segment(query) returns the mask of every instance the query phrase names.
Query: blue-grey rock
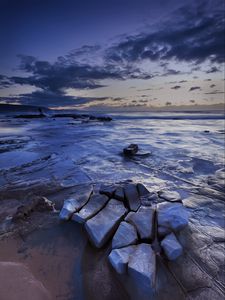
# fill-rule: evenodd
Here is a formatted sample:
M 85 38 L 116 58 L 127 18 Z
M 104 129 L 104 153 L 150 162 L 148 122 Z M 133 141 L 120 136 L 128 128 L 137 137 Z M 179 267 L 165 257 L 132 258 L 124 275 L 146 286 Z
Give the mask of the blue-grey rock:
M 124 247 L 130 245 L 132 245 L 136 243 L 138 239 L 136 228 L 132 225 L 126 222 L 121 222 L 112 240 L 112 249 Z
M 174 203 L 164 202 L 157 205 L 157 216 L 158 226 L 160 226 L 169 228 L 173 231 L 178 231 L 182 229 L 188 225 L 188 219 L 189 215 L 185 207 L 180 203 Z
M 127 212 L 127 210 L 124 206 L 122 202 L 114 199 L 111 199 L 103 209 L 96 215 L 85 223 L 85 227 L 88 234 L 90 240 L 94 245 L 95 247 L 100 248 L 105 245 L 115 232 L 117 228 L 119 223 L 124 216 Z
M 102 184 L 100 187 L 99 192 L 100 194 L 104 194 L 110 198 L 112 198 L 115 190 L 116 190 L 116 186 L 112 185 L 106 185 Z
M 167 258 L 172 261 L 175 260 L 182 254 L 183 250 L 182 246 L 181 245 L 177 239 L 174 233 L 171 233 L 168 235 L 162 240 L 161 245 L 164 251 Z
M 76 212 L 83 206 L 87 203 L 93 191 L 93 187 L 91 186 L 87 186 L 86 188 L 85 186 L 85 190 L 86 191 L 82 190 L 82 193 L 77 193 L 64 201 L 63 207 L 60 212 L 59 216 L 61 220 L 69 220 L 73 214 L 74 213 Z
M 146 187 L 142 184 L 138 183 L 137 186 L 138 193 L 140 197 L 149 195 L 150 193 Z
M 135 249 L 136 246 L 128 246 L 120 249 L 116 249 L 112 250 L 108 258 L 111 264 L 118 274 L 125 274 L 127 271 L 127 267 L 130 255 L 132 254 Z
M 155 210 L 153 209 L 154 208 L 141 206 L 135 214 L 135 212 L 131 212 L 126 216 L 125 220 L 135 226 L 139 235 L 141 239 L 148 239 L 152 240 L 153 238 L 153 230 L 154 216 Z
M 137 188 L 135 184 L 129 184 L 124 187 L 125 195 L 129 209 L 133 211 L 137 211 L 137 210 L 140 206 L 141 205 L 140 198 L 138 193 Z
M 141 289 L 146 290 L 154 288 L 155 284 L 156 268 L 156 257 L 154 252 L 152 249 L 150 244 L 147 244 L 143 243 L 138 245 L 137 245 L 135 249 L 131 255 L 130 254 L 128 265 L 128 275 L 132 278 L 133 284 L 137 286 L 143 288 Z
M 85 222 L 96 214 L 105 206 L 109 199 L 106 195 L 95 194 L 93 195 L 92 195 L 86 205 L 82 207 L 82 209 L 78 212 L 73 214 L 72 219 L 72 220 L 77 222 L 80 223 L 85 223 Z
M 113 197 L 118 200 L 123 201 L 125 200 L 125 196 L 123 187 L 117 187 L 114 193 L 114 196 Z
M 157 229 L 158 231 L 158 236 L 162 238 L 163 237 L 164 237 L 170 233 L 171 231 L 171 229 L 167 227 L 160 226 L 159 225 Z
M 159 197 L 168 201 L 173 202 L 181 201 L 181 198 L 179 193 L 175 191 L 161 191 L 163 192 L 159 192 Z

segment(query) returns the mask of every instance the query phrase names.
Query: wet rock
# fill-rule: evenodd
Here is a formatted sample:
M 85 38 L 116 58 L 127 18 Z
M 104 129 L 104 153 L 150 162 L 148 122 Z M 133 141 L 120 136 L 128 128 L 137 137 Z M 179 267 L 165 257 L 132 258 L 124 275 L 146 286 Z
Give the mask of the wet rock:
M 80 223 L 86 223 L 84 222 L 92 217 L 102 209 L 108 201 L 109 199 L 106 195 L 94 194 L 96 195 L 92 195 L 86 205 L 82 207 L 82 209 L 78 212 L 73 214 L 72 219 L 72 220 L 77 222 Z
M 171 202 L 181 201 L 181 198 L 179 193 L 175 191 L 161 191 L 163 192 L 159 192 L 159 197 Z
M 139 196 L 136 185 L 134 184 L 128 184 L 127 186 L 126 184 L 124 191 L 125 191 L 125 195 L 129 209 L 133 211 L 137 211 L 141 204 Z
M 114 193 L 114 198 L 118 200 L 123 201 L 125 200 L 125 196 L 123 187 L 120 187 L 116 188 L 116 189 Z
M 112 198 L 114 193 L 116 189 L 116 187 L 112 185 L 104 185 L 104 184 L 100 186 L 99 192 L 100 194 L 104 194 L 110 198 Z
M 125 220 L 135 226 L 139 235 L 141 239 L 146 240 L 144 239 L 152 240 L 153 238 L 154 213 L 155 213 L 154 209 L 150 207 L 147 207 L 141 206 L 135 214 L 135 212 L 131 212 L 126 216 Z
M 111 264 L 117 273 L 121 274 L 125 274 L 127 271 L 127 267 L 130 255 L 132 254 L 136 247 L 137 246 L 130 246 L 119 249 L 116 249 L 112 250 L 108 258 Z
M 156 259 L 155 254 L 152 249 L 150 244 L 147 244 L 143 243 L 136 246 L 135 250 L 130 256 L 128 264 L 128 273 L 131 277 L 133 280 L 134 285 L 140 286 L 143 290 L 148 290 L 154 288 L 155 283 L 156 269 Z
M 100 211 L 97 215 L 90 219 L 85 223 L 85 227 L 89 237 L 90 241 L 98 248 L 100 248 L 105 245 L 115 232 L 117 228 L 119 223 L 127 211 L 122 202 L 119 201 L 114 199 L 111 199 L 108 203 L 105 208 Z
M 177 259 L 182 253 L 183 251 L 183 249 L 181 245 L 174 234 L 175 233 L 172 233 L 168 235 L 162 240 L 161 245 L 164 251 L 167 258 L 172 261 Z
M 36 211 L 50 211 L 54 210 L 54 204 L 49 200 L 45 197 L 38 197 L 38 196 L 28 200 L 27 199 L 26 203 L 18 207 L 12 219 L 15 221 L 26 218 L 27 217 L 33 212 Z
M 142 184 L 138 183 L 137 186 L 138 193 L 140 197 L 144 196 L 148 196 L 150 193 L 146 187 Z
M 135 244 L 137 242 L 138 238 L 136 228 L 132 225 L 126 222 L 121 222 L 113 238 L 112 243 L 112 249 L 119 248 Z
M 93 188 L 92 186 L 88 186 L 85 191 L 84 190 L 82 194 L 77 194 L 74 198 L 72 197 L 68 199 L 65 200 L 59 216 L 61 220 L 69 220 L 73 214 L 74 213 L 76 212 L 87 203 L 89 199 L 92 192 L 93 192 Z
M 137 153 L 138 151 L 138 145 L 136 144 L 130 144 L 129 146 L 123 149 L 123 151 L 124 155 L 129 156 L 131 156 Z
M 184 206 L 180 203 L 172 203 L 164 202 L 157 205 L 157 216 L 158 226 L 161 226 L 169 228 L 174 231 L 178 231 L 184 228 L 188 225 L 188 219 L 189 215 L 187 211 Z

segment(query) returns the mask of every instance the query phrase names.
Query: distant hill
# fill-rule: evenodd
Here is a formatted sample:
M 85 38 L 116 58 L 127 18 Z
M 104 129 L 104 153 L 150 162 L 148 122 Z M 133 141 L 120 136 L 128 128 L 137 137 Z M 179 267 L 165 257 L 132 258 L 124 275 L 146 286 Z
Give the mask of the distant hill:
M 23 105 L 5 104 L 0 104 L 0 113 L 8 113 L 27 112 L 40 113 L 40 110 L 44 111 L 42 112 L 46 112 L 50 111 L 50 109 L 46 107 L 39 106 Z

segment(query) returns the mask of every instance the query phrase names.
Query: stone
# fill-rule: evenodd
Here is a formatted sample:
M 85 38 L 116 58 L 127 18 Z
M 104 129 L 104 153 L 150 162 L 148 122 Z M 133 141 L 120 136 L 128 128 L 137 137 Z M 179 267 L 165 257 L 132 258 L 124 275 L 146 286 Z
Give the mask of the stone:
M 125 196 L 123 187 L 120 187 L 116 188 L 116 189 L 114 193 L 114 198 L 118 200 L 123 201 L 125 200 Z
M 141 204 L 139 196 L 136 185 L 134 184 L 128 184 L 127 186 L 126 184 L 124 191 L 125 191 L 125 195 L 129 209 L 133 211 L 137 211 Z
M 100 187 L 99 192 L 100 194 L 104 194 L 110 198 L 112 198 L 114 193 L 116 189 L 116 187 L 112 185 L 104 185 L 103 183 Z
M 130 144 L 129 146 L 123 149 L 123 154 L 127 156 L 131 156 L 137 153 L 138 151 L 138 145 L 136 144 Z
M 138 193 L 140 197 L 144 196 L 148 196 L 150 193 L 146 187 L 142 184 L 138 183 L 137 186 Z
M 181 200 L 181 198 L 179 193 L 175 191 L 162 191 L 160 192 L 159 193 L 159 197 L 164 199 L 165 200 L 172 202 L 182 201 Z
M 130 255 L 132 254 L 136 247 L 137 246 L 129 246 L 120 249 L 116 249 L 112 250 L 108 258 L 111 264 L 118 274 L 125 274 L 127 271 L 127 267 Z
M 188 219 L 189 215 L 187 211 L 184 206 L 180 203 L 174 203 L 164 202 L 157 205 L 157 216 L 158 226 L 161 226 L 169 228 L 173 231 L 178 231 L 184 228 L 188 225 Z
M 155 284 L 156 268 L 156 257 L 154 252 L 152 249 L 150 244 L 147 244 L 143 243 L 138 245 L 137 245 L 133 253 L 130 255 L 128 265 L 128 274 L 133 280 L 134 285 L 141 286 L 142 289 L 150 289 L 154 288 Z
M 61 220 L 69 220 L 73 214 L 74 213 L 76 212 L 87 203 L 89 199 L 92 192 L 93 192 L 93 188 L 94 187 L 90 186 L 86 188 L 86 191 L 81 194 L 77 194 L 76 196 L 65 200 L 59 216 Z
M 121 222 L 112 240 L 112 248 L 119 248 L 131 245 L 136 243 L 138 239 L 136 228 L 132 225 L 126 222 Z
M 135 214 L 135 212 L 131 212 L 126 216 L 125 220 L 135 226 L 140 237 L 140 238 L 146 240 L 144 239 L 152 240 L 154 232 L 153 233 L 154 223 L 154 216 L 155 210 L 153 209 L 154 208 L 141 206 Z
M 113 199 L 111 199 L 107 204 L 105 208 L 103 209 L 96 215 L 85 223 L 85 228 L 88 234 L 90 240 L 94 245 L 95 247 L 100 248 L 106 244 L 115 232 L 117 228 L 119 223 L 124 216 L 127 212 L 127 210 L 124 206 L 123 203 L 117 200 Z
M 167 258 L 172 261 L 177 259 L 182 254 L 183 250 L 183 248 L 177 239 L 174 233 L 171 233 L 168 235 L 162 240 L 161 245 L 164 251 Z
M 73 214 L 72 219 L 72 220 L 77 222 L 80 223 L 85 223 L 85 222 L 96 214 L 105 206 L 109 199 L 106 195 L 95 194 L 93 195 L 92 195 L 86 205 L 82 207 L 82 209 L 78 212 Z

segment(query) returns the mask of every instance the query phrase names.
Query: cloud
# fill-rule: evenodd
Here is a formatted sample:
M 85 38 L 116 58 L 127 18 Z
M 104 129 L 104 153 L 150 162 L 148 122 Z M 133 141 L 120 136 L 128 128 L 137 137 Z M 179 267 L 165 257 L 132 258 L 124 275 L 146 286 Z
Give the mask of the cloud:
M 188 102 L 192 103 L 195 103 L 195 100 L 191 100 Z
M 195 87 L 191 87 L 189 90 L 189 91 L 200 90 L 202 89 L 198 86 L 193 86 Z
M 181 88 L 181 86 L 177 85 L 170 88 L 176 90 Z
M 211 88 L 215 87 L 216 85 L 215 84 L 211 84 L 210 87 Z
M 215 66 L 213 66 L 208 70 L 205 72 L 208 74 L 218 72 L 220 72 L 220 69 Z
M 215 91 L 204 93 L 210 95 L 220 94 L 224 94 L 224 92 L 222 91 L 215 90 Z
M 167 62 L 172 59 L 191 63 L 197 65 L 209 59 L 213 63 L 220 63 L 224 61 L 224 39 L 220 38 L 224 35 L 224 21 L 222 8 L 222 1 L 215 1 L 214 8 L 209 6 L 211 4 L 205 1 L 198 3 L 193 7 L 182 7 L 170 16 L 170 20 L 163 23 L 149 32 L 145 32 L 134 35 L 130 35 L 120 42 L 107 50 L 107 58 L 112 62 L 119 62 L 122 64 L 138 62 L 143 60 L 160 61 L 162 66 L 167 68 Z

